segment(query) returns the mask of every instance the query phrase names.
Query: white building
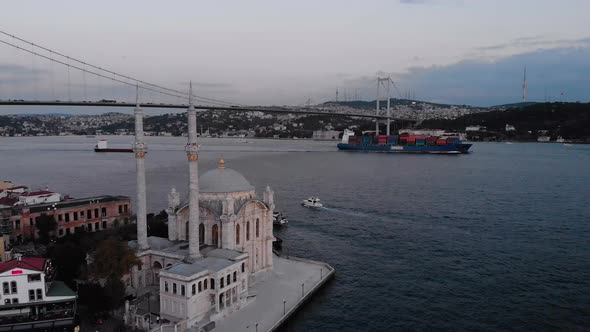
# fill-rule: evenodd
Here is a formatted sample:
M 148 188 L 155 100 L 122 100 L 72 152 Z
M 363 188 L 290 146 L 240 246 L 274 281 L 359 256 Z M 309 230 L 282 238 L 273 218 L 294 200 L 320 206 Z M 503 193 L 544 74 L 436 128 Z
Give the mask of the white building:
M 55 272 L 50 260 L 44 258 L 19 256 L 15 259 L 0 264 L 0 284 L 2 285 L 0 299 L 0 330 L 29 330 L 34 328 L 60 326 L 65 328 L 73 326 L 76 307 L 77 295 L 62 282 L 53 280 Z
M 52 203 L 61 201 L 61 194 L 45 190 L 41 191 L 36 191 L 24 193 L 19 196 L 19 200 L 18 205 L 32 205 L 46 203 Z
M 478 125 L 474 125 L 476 126 L 467 126 L 465 129 L 466 132 L 471 131 L 483 131 L 487 130 L 487 127 Z
M 189 258 L 189 204 L 180 204 L 179 195 L 173 188 L 169 195 L 168 214 L 168 226 L 169 238 L 148 237 L 148 241 L 150 249 L 136 253 L 142 262 L 142 267 L 132 269 L 130 284 L 141 293 L 142 289 L 154 285 L 158 286 L 160 302 L 160 317 L 173 322 L 185 321 L 188 327 L 195 326 L 202 327 L 211 322 L 217 321 L 245 305 L 248 301 L 249 278 L 254 274 L 272 269 L 273 263 L 272 243 L 274 239 L 272 232 L 272 218 L 274 207 L 274 192 L 267 186 L 262 199 L 258 198 L 254 188 L 240 173 L 226 167 L 222 159 L 219 167 L 200 175 L 198 240 L 200 257 L 193 259 Z M 137 249 L 137 242 L 132 241 L 129 246 Z

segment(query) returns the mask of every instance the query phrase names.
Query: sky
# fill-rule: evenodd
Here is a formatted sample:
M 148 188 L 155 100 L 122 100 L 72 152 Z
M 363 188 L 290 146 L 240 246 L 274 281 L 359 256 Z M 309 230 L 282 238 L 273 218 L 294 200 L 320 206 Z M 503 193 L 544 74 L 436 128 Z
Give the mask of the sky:
M 590 32 L 587 21 L 590 5 L 588 0 L 356 0 L 320 0 L 276 1 L 271 0 L 181 1 L 168 2 L 147 0 L 113 1 L 44 1 L 20 0 L 3 3 L 0 30 L 89 63 L 172 89 L 186 91 L 191 80 L 196 95 L 247 105 L 300 105 L 334 100 L 337 88 L 341 99 L 375 100 L 377 76 L 391 76 L 398 89 L 392 89 L 392 98 L 412 94 L 416 99 L 436 102 L 487 106 L 522 101 L 523 69 L 527 67 L 528 100 L 542 101 L 547 100 L 590 101 Z M 96 100 L 101 99 L 134 100 L 134 88 L 78 71 L 32 55 L 0 43 L 0 99 Z M 145 102 L 180 102 L 177 99 L 142 90 L 140 98 Z M 0 35 L 2 41 L 19 43 L 7 35 Z M 31 45 L 18 44 L 30 50 Z

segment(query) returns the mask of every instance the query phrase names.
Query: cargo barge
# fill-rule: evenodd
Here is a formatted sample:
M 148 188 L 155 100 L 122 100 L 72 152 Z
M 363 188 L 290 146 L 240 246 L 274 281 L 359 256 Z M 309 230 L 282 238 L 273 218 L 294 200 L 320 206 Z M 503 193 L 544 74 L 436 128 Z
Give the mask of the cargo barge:
M 107 140 L 103 139 L 102 139 L 97 142 L 97 144 L 94 149 L 95 152 L 121 152 L 128 153 L 133 152 L 133 149 L 129 148 L 108 148 L 108 144 Z
M 354 133 L 345 131 L 342 140 L 337 146 L 339 150 L 348 151 L 362 151 L 377 152 L 400 153 L 418 153 L 441 154 L 463 154 L 468 153 L 472 144 L 466 144 L 461 141 L 459 137 L 454 136 L 450 137 L 445 137 L 425 135 L 412 135 L 408 134 L 394 135 L 370 135 L 354 136 Z

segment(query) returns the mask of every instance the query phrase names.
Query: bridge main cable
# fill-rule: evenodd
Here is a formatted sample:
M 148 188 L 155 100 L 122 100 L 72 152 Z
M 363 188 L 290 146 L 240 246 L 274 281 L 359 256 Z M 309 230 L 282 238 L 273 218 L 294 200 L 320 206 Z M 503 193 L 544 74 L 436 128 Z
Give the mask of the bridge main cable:
M 146 85 L 162 90 L 182 95 L 184 96 L 186 93 L 182 91 L 172 89 L 156 84 L 151 83 L 122 74 L 103 68 L 69 56 L 59 52 L 37 44 L 19 37 L 0 30 L 0 34 L 3 34 L 21 42 L 25 43 L 48 52 L 95 69 L 130 80 L 136 82 L 134 83 L 126 82 L 118 80 L 113 77 L 109 77 L 75 66 L 63 62 L 43 55 L 8 42 L 0 40 L 0 42 L 43 58 L 86 72 L 121 83 L 136 86 L 137 83 L 144 85 L 140 88 L 164 94 L 163 92 L 153 89 L 148 89 Z M 201 100 L 221 104 L 243 106 L 245 106 L 240 104 L 201 96 L 195 95 L 191 96 Z M 167 94 L 170 96 L 187 99 L 188 97 L 182 97 L 178 95 Z

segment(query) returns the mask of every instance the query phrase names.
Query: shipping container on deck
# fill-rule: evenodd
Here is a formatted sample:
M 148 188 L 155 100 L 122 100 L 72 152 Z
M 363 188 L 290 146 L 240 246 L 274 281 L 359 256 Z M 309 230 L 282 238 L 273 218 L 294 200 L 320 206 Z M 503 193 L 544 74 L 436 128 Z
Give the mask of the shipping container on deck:
M 436 142 L 437 145 L 447 145 L 447 143 L 446 139 L 438 139 Z

